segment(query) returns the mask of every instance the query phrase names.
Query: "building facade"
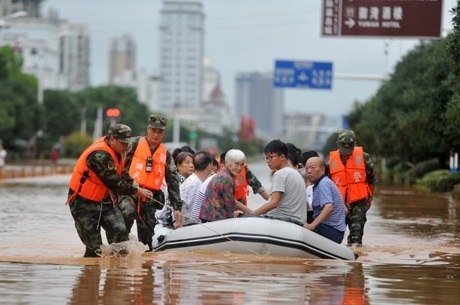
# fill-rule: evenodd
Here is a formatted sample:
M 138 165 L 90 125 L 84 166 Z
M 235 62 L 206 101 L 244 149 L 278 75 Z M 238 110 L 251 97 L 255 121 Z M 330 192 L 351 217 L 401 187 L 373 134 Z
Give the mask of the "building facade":
M 194 1 L 164 0 L 162 6 L 160 13 L 160 39 L 159 66 L 161 82 L 160 89 L 160 102 L 162 111 L 168 114 L 172 113 L 175 108 L 183 108 L 198 107 L 202 101 L 202 63 L 204 51 L 204 22 L 205 16 L 203 12 L 203 4 L 199 1 Z
M 65 22 L 60 24 L 59 41 L 59 46 L 58 50 L 60 59 L 59 60 L 59 73 L 67 82 L 62 89 L 67 89 L 73 91 L 78 91 L 90 86 L 90 37 L 88 27 L 85 25 Z
M 42 102 L 44 89 L 59 89 L 77 91 L 87 87 L 90 83 L 90 43 L 89 32 L 87 26 L 80 24 L 75 24 L 62 21 L 51 21 L 47 19 L 27 17 L 22 17 L 8 20 L 8 27 L 3 29 L 0 36 L 0 46 L 6 45 L 11 47 L 23 57 L 23 65 L 22 70 L 24 73 L 31 74 L 37 77 L 39 85 L 38 99 Z
M 123 36 L 116 38 L 111 39 L 109 54 L 109 84 L 113 84 L 116 77 L 124 77 L 129 74 L 133 75 L 136 70 L 136 45 L 131 35 L 123 35 Z
M 242 118 L 252 118 L 255 123 L 255 131 L 258 138 L 270 139 L 274 137 L 279 137 L 283 136 L 284 94 L 283 90 L 274 87 L 272 73 L 248 72 L 250 73 L 239 73 L 236 77 L 235 108 L 235 122 L 240 122 Z

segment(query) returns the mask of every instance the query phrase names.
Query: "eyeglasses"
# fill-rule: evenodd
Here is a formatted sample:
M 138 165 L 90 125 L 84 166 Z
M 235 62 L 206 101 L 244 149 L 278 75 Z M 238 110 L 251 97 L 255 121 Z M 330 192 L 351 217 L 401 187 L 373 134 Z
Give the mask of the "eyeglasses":
M 265 155 L 265 160 L 267 161 L 271 160 L 276 157 L 280 157 L 279 156 L 278 154 L 273 154 L 275 155 Z

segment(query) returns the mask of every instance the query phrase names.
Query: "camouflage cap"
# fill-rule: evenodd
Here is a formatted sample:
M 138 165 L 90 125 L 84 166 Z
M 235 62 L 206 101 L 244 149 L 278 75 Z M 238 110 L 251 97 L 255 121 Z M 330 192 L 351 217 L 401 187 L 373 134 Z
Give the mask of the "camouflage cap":
M 109 131 L 109 135 L 111 135 L 119 141 L 123 143 L 128 143 L 132 136 L 132 131 L 130 127 L 126 125 L 122 124 L 115 124 L 110 127 Z
M 165 117 L 161 115 L 150 115 L 148 124 L 148 128 L 165 129 L 167 121 L 166 117 Z
M 344 130 L 340 132 L 338 136 L 337 142 L 345 144 L 350 144 L 355 143 L 356 139 L 356 136 L 353 130 Z

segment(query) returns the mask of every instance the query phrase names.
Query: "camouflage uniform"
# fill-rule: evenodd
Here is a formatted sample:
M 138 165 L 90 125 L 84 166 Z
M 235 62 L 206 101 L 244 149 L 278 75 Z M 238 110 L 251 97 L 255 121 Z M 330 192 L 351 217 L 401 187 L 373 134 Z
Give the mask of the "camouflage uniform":
M 367 203 L 368 199 L 364 199 L 350 204 L 348 208 L 349 212 L 346 217 L 346 222 L 349 228 L 350 232 L 348 236 L 348 245 L 356 244 L 358 246 L 362 246 L 362 239 L 364 232 L 364 227 L 367 220 L 366 213 L 367 215 Z M 376 179 L 373 170 L 374 165 L 368 153 L 363 153 L 365 164 L 366 175 L 367 179 L 367 183 L 371 185 L 375 185 Z
M 128 240 L 128 233 L 121 213 L 108 194 L 99 204 L 77 195 L 73 198 L 74 191 L 69 188 L 69 198 L 72 198 L 68 203 L 70 208 L 71 213 L 75 221 L 75 227 L 81 240 L 86 247 L 84 257 L 96 257 L 99 249 L 102 244 L 102 240 L 100 232 L 101 227 L 105 229 L 108 243 L 116 243 Z M 137 185 L 125 170 L 121 177 L 117 172 L 111 155 L 102 150 L 96 150 L 88 156 L 86 161 L 88 168 L 92 170 L 113 193 L 129 195 L 137 193 Z M 112 126 L 110 132 L 120 141 L 124 140 L 115 136 L 119 134 L 130 138 L 131 130 L 127 125 L 117 124 Z M 108 141 L 108 136 L 103 140 Z
M 261 183 L 257 178 L 250 170 L 247 166 L 246 168 L 246 177 L 247 183 L 252 189 L 254 194 L 257 194 L 263 192 L 265 189 Z
M 348 207 L 348 213 L 346 217 L 346 222 L 349 229 L 349 234 L 347 239 L 349 247 L 350 245 L 362 246 L 362 239 L 364 232 L 364 227 L 367 220 L 366 216 L 368 208 L 367 202 L 373 198 L 366 198 L 355 202 L 351 202 Z M 343 164 L 347 163 L 347 157 L 342 154 L 342 150 L 349 150 L 353 151 L 356 136 L 352 130 L 345 130 L 339 134 L 338 139 L 338 145 L 340 145 L 339 143 L 352 144 L 351 146 L 339 147 L 341 151 L 340 156 Z M 374 165 L 369 154 L 363 151 L 364 165 L 365 163 L 366 180 L 367 184 L 373 188 L 377 181 L 374 172 Z
M 148 245 L 150 252 L 152 249 L 152 238 L 154 234 L 154 228 L 157 222 L 155 215 L 156 209 L 162 209 L 165 203 L 165 196 L 162 190 L 151 190 L 153 193 L 153 199 L 149 199 L 145 202 L 139 203 L 137 196 L 122 196 L 119 203 L 119 207 L 123 215 L 123 217 L 129 233 L 136 219 L 138 239 L 144 244 Z M 175 210 L 181 210 L 183 204 L 180 196 L 179 183 L 179 175 L 172 159 L 171 154 L 167 152 L 165 177 L 168 193 L 169 202 Z M 140 137 L 136 137 L 129 145 L 125 161 L 125 168 L 129 170 L 133 157 L 139 143 Z M 151 152 L 154 153 L 157 147 L 151 147 Z M 164 119 L 164 125 L 166 125 L 166 119 Z

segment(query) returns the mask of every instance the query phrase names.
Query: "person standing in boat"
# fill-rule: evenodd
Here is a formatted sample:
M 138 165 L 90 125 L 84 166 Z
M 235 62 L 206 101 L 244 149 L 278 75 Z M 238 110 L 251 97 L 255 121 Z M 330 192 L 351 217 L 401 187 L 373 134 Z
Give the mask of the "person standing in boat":
M 329 168 L 330 176 L 339 189 L 348 211 L 346 218 L 349 230 L 348 241 L 348 246 L 354 246 L 361 247 L 364 230 L 364 226 L 367 220 L 366 216 L 367 212 L 371 205 L 376 181 L 373 168 L 374 166 L 369 154 L 365 153 L 361 146 L 355 146 L 356 140 L 355 133 L 351 130 L 344 130 L 338 134 L 337 143 L 338 150 L 330 152 L 329 157 Z
M 240 202 L 235 200 L 234 194 L 235 190 L 235 176 L 239 175 L 246 164 L 246 159 L 245 155 L 241 150 L 235 149 L 231 149 L 226 153 L 225 160 L 225 167 L 220 170 L 209 182 L 207 186 L 204 199 L 200 211 L 199 217 L 202 222 L 207 222 L 231 218 L 235 217 L 235 212 L 238 210 L 248 213 L 252 211 Z
M 120 243 L 128 240 L 129 234 L 120 211 L 116 206 L 117 202 L 117 194 L 144 196 L 148 198 L 152 197 L 152 192 L 139 186 L 128 174 L 124 169 L 124 153 L 131 136 L 131 127 L 121 124 L 114 124 L 110 128 L 107 136 L 101 138 L 95 142 L 83 152 L 77 161 L 69 183 L 69 191 L 67 203 L 75 222 L 75 227 L 81 240 L 86 247 L 84 257 L 97 257 L 102 243 L 100 228 L 104 228 L 109 243 Z
M 343 239 L 346 227 L 345 220 L 345 207 L 340 193 L 337 187 L 334 183 L 325 173 L 326 166 L 324 160 L 319 157 L 310 157 L 306 162 L 305 168 L 308 180 L 313 184 L 312 206 L 313 212 L 313 222 L 304 224 L 305 228 L 325 237 L 335 242 L 340 244 Z
M 182 202 L 179 189 L 179 176 L 171 156 L 162 142 L 164 137 L 167 121 L 166 117 L 159 115 L 150 115 L 147 127 L 147 136 L 136 137 L 131 141 L 127 151 L 125 165 L 129 170 L 130 175 L 139 185 L 148 189 L 153 193 L 153 197 L 149 198 L 142 196 L 123 196 L 120 201 L 119 205 L 124 217 L 126 225 L 129 232 L 136 219 L 138 237 L 139 241 L 148 246 L 150 252 L 152 249 L 152 238 L 156 224 L 155 211 L 162 208 L 165 205 L 164 182 L 166 182 L 169 200 L 174 210 L 175 227 L 182 227 L 182 213 L 181 215 Z
M 301 225 L 307 222 L 307 205 L 305 193 L 305 182 L 298 170 L 291 166 L 288 157 L 288 146 L 283 142 L 279 140 L 273 140 L 266 145 L 264 149 L 265 158 L 269 167 L 274 173 L 272 177 L 272 183 L 271 196 L 267 202 L 252 212 L 252 214 L 257 216 L 262 215 L 266 217 L 289 221 Z

